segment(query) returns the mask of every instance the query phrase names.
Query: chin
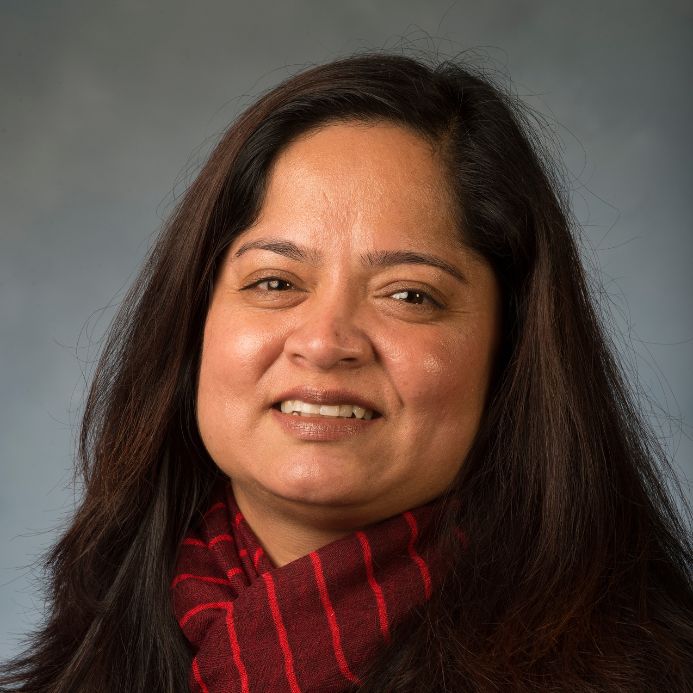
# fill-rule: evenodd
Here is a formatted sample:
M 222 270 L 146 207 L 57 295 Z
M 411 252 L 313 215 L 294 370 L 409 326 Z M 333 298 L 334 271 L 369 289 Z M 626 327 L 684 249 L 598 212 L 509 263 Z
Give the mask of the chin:
M 312 478 L 308 479 L 300 479 L 286 480 L 281 483 L 274 483 L 269 487 L 264 487 L 273 495 L 289 502 L 314 506 L 333 507 L 361 505 L 367 503 L 372 497 L 372 493 L 367 493 L 363 487 L 358 487 L 348 483 L 340 483 L 333 481 L 319 481 Z
M 372 473 L 365 469 L 360 461 L 351 458 L 325 454 L 311 455 L 287 455 L 281 464 L 267 470 L 268 474 L 263 474 L 264 479 L 256 479 L 277 495 L 294 501 L 315 504 L 350 504 L 366 501 L 368 497 L 372 497 L 373 485 Z

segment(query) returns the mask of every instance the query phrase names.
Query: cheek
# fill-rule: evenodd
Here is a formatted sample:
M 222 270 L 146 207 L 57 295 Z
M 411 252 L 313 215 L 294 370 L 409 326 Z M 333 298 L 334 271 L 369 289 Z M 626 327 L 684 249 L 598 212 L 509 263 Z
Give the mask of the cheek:
M 260 402 L 259 382 L 268 365 L 272 363 L 281 347 L 280 340 L 261 325 L 232 319 L 224 309 L 217 309 L 213 306 L 210 310 L 205 324 L 197 395 L 199 416 L 201 428 L 209 421 L 224 416 L 244 417 L 254 402 Z
M 468 333 L 439 336 L 435 338 L 419 338 L 401 342 L 390 353 L 393 375 L 405 405 L 427 417 L 433 414 L 437 418 L 450 414 L 470 413 L 476 419 L 483 407 L 490 376 L 492 358 L 490 341 L 479 334 Z M 411 344 L 416 346 L 403 348 L 402 344 Z
M 237 316 L 226 315 L 229 311 L 222 309 L 217 310 L 213 307 L 210 311 L 205 325 L 202 358 L 203 364 L 206 358 L 214 368 L 229 369 L 236 372 L 257 370 L 263 359 L 272 349 L 272 344 L 277 341 L 276 336 L 267 329 L 267 324 L 239 320 Z

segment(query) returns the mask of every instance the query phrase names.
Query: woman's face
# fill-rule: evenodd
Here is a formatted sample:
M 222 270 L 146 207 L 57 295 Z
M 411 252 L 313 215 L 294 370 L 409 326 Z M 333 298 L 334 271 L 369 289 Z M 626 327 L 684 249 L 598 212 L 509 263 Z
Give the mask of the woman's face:
M 264 206 L 256 223 L 234 240 L 220 268 L 205 326 L 197 400 L 200 434 L 213 460 L 231 479 L 240 508 L 262 507 L 273 513 L 302 513 L 332 527 L 367 524 L 428 502 L 442 493 L 457 474 L 477 431 L 485 402 L 499 331 L 499 289 L 490 265 L 461 245 L 442 167 L 429 143 L 396 124 L 331 124 L 293 141 L 277 159 L 270 174 Z M 354 419 L 351 407 L 323 409 L 323 413 L 352 418 L 282 413 L 279 402 L 287 400 L 326 405 L 362 404 L 374 410 L 373 418 Z

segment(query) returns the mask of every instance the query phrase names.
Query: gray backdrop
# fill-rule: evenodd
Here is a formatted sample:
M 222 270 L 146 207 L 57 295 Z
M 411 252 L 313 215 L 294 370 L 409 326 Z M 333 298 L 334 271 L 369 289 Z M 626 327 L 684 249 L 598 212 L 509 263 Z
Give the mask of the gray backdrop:
M 28 566 L 56 539 L 56 529 L 70 515 L 75 497 L 69 486 L 74 442 L 86 377 L 98 350 L 98 341 L 164 217 L 221 130 L 253 97 L 303 66 L 363 48 L 398 48 L 402 37 L 415 50 L 434 46 L 447 55 L 476 47 L 477 61 L 511 75 L 516 90 L 548 117 L 561 140 L 577 217 L 584 230 L 586 256 L 603 289 L 601 296 L 621 334 L 618 341 L 635 385 L 690 494 L 693 409 L 691 359 L 691 182 L 693 4 L 689 0 L 544 2 L 413 0 L 198 2 L 0 0 L 0 598 L 0 660 L 17 650 L 16 637 L 36 623 L 44 607 Z

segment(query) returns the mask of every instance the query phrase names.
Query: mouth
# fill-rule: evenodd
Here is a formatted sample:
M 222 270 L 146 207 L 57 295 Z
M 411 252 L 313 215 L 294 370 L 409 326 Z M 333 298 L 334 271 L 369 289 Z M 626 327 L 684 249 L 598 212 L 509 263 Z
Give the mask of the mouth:
M 273 404 L 271 408 L 288 416 L 292 416 L 326 420 L 372 420 L 383 417 L 379 411 L 365 409 L 354 405 L 343 404 L 337 405 L 313 405 L 295 404 L 291 401 L 278 401 Z

